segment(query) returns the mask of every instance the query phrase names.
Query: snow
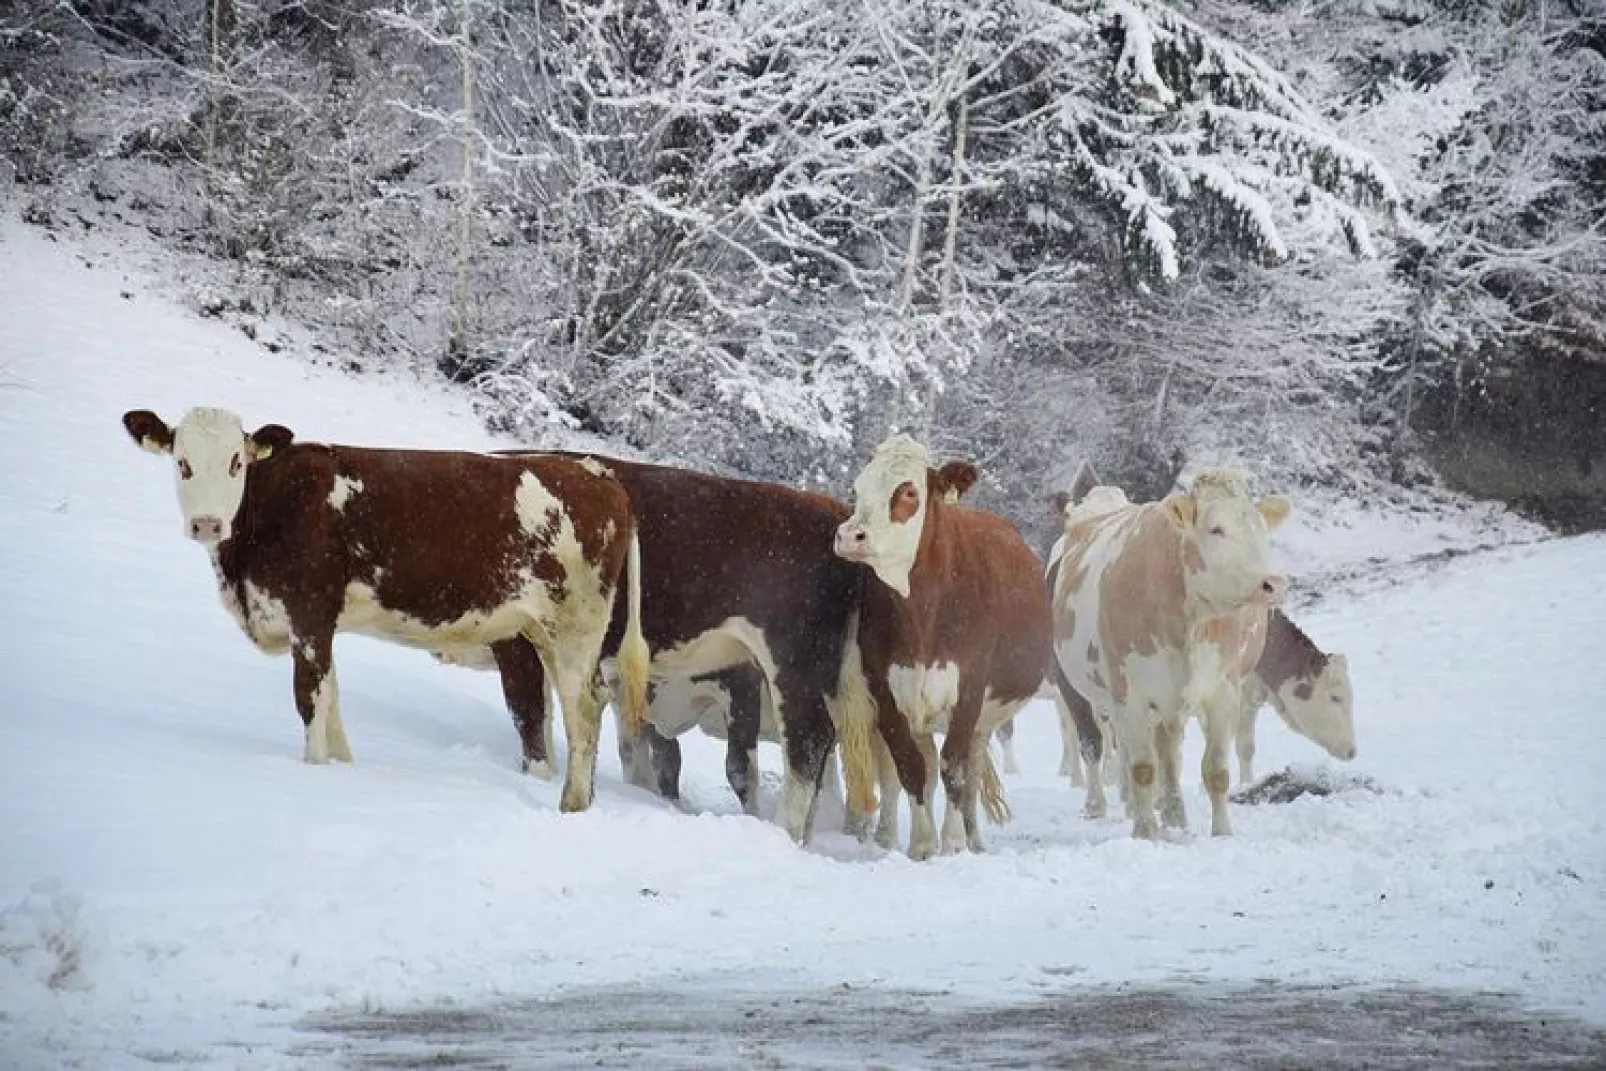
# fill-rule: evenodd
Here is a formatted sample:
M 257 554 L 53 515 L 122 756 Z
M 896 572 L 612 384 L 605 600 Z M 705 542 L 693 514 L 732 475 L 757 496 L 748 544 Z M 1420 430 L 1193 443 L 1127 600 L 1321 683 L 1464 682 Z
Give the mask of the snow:
M 1606 1023 L 1606 738 L 1596 677 L 1606 663 L 1606 537 L 1503 543 L 1513 529 L 1492 527 L 1494 547 L 1332 591 L 1298 620 L 1327 649 L 1347 652 L 1356 688 L 1359 758 L 1332 771 L 1377 786 L 1234 810 L 1236 837 L 1209 839 L 1197 776 L 1185 780 L 1195 832 L 1160 843 L 1133 842 L 1124 821 L 1079 818 L 1081 795 L 1057 777 L 1058 724 L 1044 703 L 1027 708 L 1016 737 L 1025 772 L 1005 779 L 1015 821 L 988 831 L 990 852 L 915 863 L 824 830 L 802 851 L 772 822 L 743 817 L 723 782 L 721 744 L 687 736 L 684 811 L 623 785 L 608 733 L 591 812 L 560 817 L 556 785 L 518 774 L 518 744 L 492 675 L 438 665 L 420 653 L 342 636 L 336 657 L 355 766 L 304 766 L 287 662 L 258 655 L 220 608 L 203 552 L 182 538 L 167 464 L 130 444 L 118 420 L 128 407 L 233 406 L 250 425 L 280 421 L 303 437 L 397 445 L 492 445 L 463 397 L 426 383 L 355 378 L 267 352 L 233 328 L 186 313 L 115 251 L 51 238 L 7 218 L 0 228 L 0 585 L 5 593 L 0 679 L 8 683 L 0 726 L 0 1052 L 17 1067 L 125 1066 L 135 1058 L 232 1069 L 309 1066 L 290 1051 L 309 1016 L 331 1011 L 475 1005 L 622 981 L 709 992 L 728 985 L 934 989 L 961 1001 L 1022 1002 L 1104 983 L 1247 982 L 1416 985 L 1513 993 L 1525 1004 Z M 1314 574 L 1492 540 L 1353 507 L 1330 529 L 1308 522 L 1288 532 L 1287 557 Z M 1329 765 L 1316 749 L 1263 715 L 1258 768 Z M 778 755 L 765 746 L 767 806 L 773 809 Z

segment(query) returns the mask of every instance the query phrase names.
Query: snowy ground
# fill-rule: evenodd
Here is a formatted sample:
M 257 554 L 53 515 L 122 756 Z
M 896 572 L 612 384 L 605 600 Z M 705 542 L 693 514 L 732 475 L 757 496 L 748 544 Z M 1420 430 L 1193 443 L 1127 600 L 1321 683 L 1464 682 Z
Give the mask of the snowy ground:
M 1025 772 L 1006 781 L 1016 821 L 990 831 L 990 853 L 915 864 L 827 832 L 799 851 L 773 823 L 741 818 L 723 782 L 720 744 L 687 737 L 687 814 L 621 784 L 609 737 L 592 812 L 560 817 L 556 787 L 517 774 L 517 743 L 493 676 L 439 666 L 422 654 L 343 636 L 336 654 L 355 767 L 305 767 L 287 663 L 256 654 L 219 607 L 203 553 L 182 538 L 168 467 L 130 444 L 118 423 L 125 408 L 222 404 L 310 437 L 404 445 L 487 444 L 464 399 L 417 384 L 355 380 L 267 352 L 234 329 L 183 312 L 112 250 L 61 241 L 0 219 L 0 797 L 0 1066 L 299 1068 L 451 1059 L 474 1039 L 442 1042 L 441 1024 L 488 1023 L 470 1065 L 531 1066 L 543 1053 L 661 1065 L 889 1064 L 1033 1065 L 1030 1022 L 1054 1024 L 1057 1060 L 1100 1038 L 1187 1034 L 1201 1065 L 1236 1061 L 1279 1036 L 1304 1066 L 1330 1065 L 1370 1022 L 1377 1067 L 1428 1051 L 1441 1065 L 1506 1053 L 1504 1062 L 1605 1063 L 1606 920 L 1606 721 L 1596 677 L 1606 662 L 1606 537 L 1507 545 L 1331 593 L 1299 618 L 1322 645 L 1351 656 L 1361 757 L 1345 769 L 1380 788 L 1236 810 L 1237 837 L 1136 844 L 1121 820 L 1083 821 L 1080 794 L 1055 776 L 1059 734 L 1046 705 L 1027 709 L 1016 737 Z M 1319 523 L 1291 534 L 1290 557 L 1310 572 L 1339 577 L 1420 552 L 1532 534 L 1490 516 L 1482 527 L 1350 513 L 1325 558 Z M 1260 770 L 1326 761 L 1269 715 L 1262 717 Z M 1482 1021 L 1506 1048 L 1444 1049 Z M 780 1056 L 766 1054 L 754 1020 L 788 1032 Z M 1192 777 L 1191 814 L 1206 814 Z M 1430 1023 L 1414 1046 L 1407 1022 Z

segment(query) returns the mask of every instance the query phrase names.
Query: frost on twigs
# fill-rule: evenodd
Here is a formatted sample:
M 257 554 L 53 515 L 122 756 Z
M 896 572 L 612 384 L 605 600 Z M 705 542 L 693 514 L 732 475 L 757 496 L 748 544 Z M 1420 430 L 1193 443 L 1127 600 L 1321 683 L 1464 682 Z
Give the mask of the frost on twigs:
M 1050 141 L 1062 153 L 1065 170 L 1095 199 L 1125 219 L 1127 263 L 1140 275 L 1168 282 L 1178 278 L 1183 238 L 1201 246 L 1216 241 L 1269 265 L 1294 257 L 1288 231 L 1341 245 L 1357 257 L 1376 255 L 1364 209 L 1391 218 L 1401 202 L 1395 183 L 1374 157 L 1334 136 L 1284 77 L 1252 53 L 1213 34 L 1165 6 L 1145 0 L 1091 0 L 1084 15 L 1112 45 L 1106 93 L 1066 95 L 1057 111 L 1058 135 Z

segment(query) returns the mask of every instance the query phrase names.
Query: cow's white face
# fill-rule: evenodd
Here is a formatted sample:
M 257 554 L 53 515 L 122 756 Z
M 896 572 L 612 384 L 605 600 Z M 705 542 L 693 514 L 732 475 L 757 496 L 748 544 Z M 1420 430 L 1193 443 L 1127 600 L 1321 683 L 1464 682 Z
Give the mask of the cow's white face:
M 899 433 L 882 443 L 854 483 L 854 514 L 838 527 L 833 550 L 842 559 L 870 566 L 882 581 L 907 598 L 909 591 L 909 575 L 915 563 L 923 531 L 929 494 L 929 456 L 925 448 L 908 436 Z
M 1353 717 L 1353 695 L 1345 655 L 1330 655 L 1325 667 L 1314 681 L 1295 678 L 1285 682 L 1278 690 L 1278 710 L 1294 729 L 1323 747 L 1333 757 L 1346 761 L 1355 758 L 1356 750 Z
M 137 443 L 147 450 L 172 455 L 185 535 L 200 542 L 213 545 L 229 538 L 244 494 L 249 464 L 267 456 L 278 444 L 288 444 L 292 435 L 285 429 L 271 425 L 248 437 L 238 416 L 222 409 L 198 408 L 190 410 L 176 427 L 171 428 L 150 411 L 133 411 L 124 416 L 124 425 Z
M 1289 514 L 1289 501 L 1279 496 L 1268 496 L 1255 503 L 1247 494 L 1247 485 L 1235 474 L 1214 470 L 1200 474 L 1192 495 L 1172 495 L 1165 503 L 1172 521 L 1181 531 L 1185 542 L 1184 559 L 1189 590 L 1218 611 L 1232 610 L 1258 599 L 1275 606 L 1287 592 L 1287 578 L 1271 568 L 1270 533 Z

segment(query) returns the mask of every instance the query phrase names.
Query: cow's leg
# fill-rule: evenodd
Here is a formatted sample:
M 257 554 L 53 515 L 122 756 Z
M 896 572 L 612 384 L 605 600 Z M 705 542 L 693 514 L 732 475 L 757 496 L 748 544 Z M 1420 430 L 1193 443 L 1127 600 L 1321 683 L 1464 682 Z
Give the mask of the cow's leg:
M 1089 818 L 1103 818 L 1107 812 L 1107 801 L 1100 773 L 1105 743 L 1103 728 L 1091 705 L 1070 683 L 1060 666 L 1056 655 L 1051 664 L 1051 678 L 1055 685 L 1062 722 L 1062 741 L 1067 749 L 1074 739 L 1086 768 L 1083 814 Z M 1079 768 L 1073 756 L 1071 766 Z
M 979 672 L 961 678 L 958 700 L 950 714 L 949 725 L 942 748 L 941 772 L 946 794 L 946 804 L 942 829 L 942 849 L 945 854 L 957 853 L 969 845 L 980 851 L 981 840 L 976 811 L 979 783 L 974 753 L 987 745 L 986 737 L 977 731 L 985 692 L 984 676 Z
M 682 751 L 678 739 L 663 734 L 649 722 L 643 731 L 657 792 L 666 800 L 676 801 L 680 800 L 679 783 L 682 766 Z
M 319 631 L 308 638 L 296 637 L 292 642 L 294 670 L 293 687 L 297 709 L 303 721 L 305 732 L 304 761 L 316 764 L 328 763 L 334 756 L 331 750 L 331 724 L 338 724 L 338 688 L 332 660 L 333 629 Z M 343 728 L 338 731 L 339 743 L 345 744 Z M 345 748 L 345 761 L 350 761 L 349 748 Z
M 910 792 L 911 831 L 909 841 L 908 854 L 911 859 L 922 860 L 930 858 L 937 851 L 937 832 L 932 812 L 939 783 L 939 765 L 937 749 L 933 735 L 928 732 L 912 736 L 925 776 L 925 783 Z M 904 785 L 907 791 L 907 778 Z
M 597 745 L 600 734 L 600 715 L 605 699 L 600 679 L 596 671 L 595 648 L 582 651 L 555 651 L 549 659 L 563 714 L 568 750 L 565 780 L 559 803 L 559 810 L 567 814 L 588 809 L 594 795 L 594 777 Z
M 1235 728 L 1236 746 L 1239 768 L 1239 780 L 1241 784 L 1251 784 L 1254 780 L 1255 730 L 1260 704 L 1258 697 L 1253 697 L 1246 694 L 1241 704 Z M 1251 690 L 1246 687 L 1244 692 Z
M 1000 725 L 994 734 L 994 738 L 999 742 L 1003 763 L 1004 772 L 1010 774 L 1019 774 L 1019 768 L 1013 746 L 1014 728 L 1013 717 Z
M 1085 782 L 1079 735 L 1069 707 L 1056 687 L 1054 702 L 1059 719 L 1062 736 L 1062 753 L 1059 774 L 1068 777 L 1072 787 L 1083 787 Z
M 895 847 L 899 838 L 899 804 L 902 791 L 898 770 L 887 744 L 878 731 L 873 738 L 880 793 L 879 811 L 874 840 L 880 847 L 890 850 Z
M 758 815 L 760 804 L 757 773 L 757 745 L 761 728 L 761 688 L 766 686 L 761 675 L 754 672 L 732 672 L 721 677 L 730 698 L 727 726 L 727 752 L 725 765 L 728 782 L 747 815 Z
M 1227 682 L 1205 699 L 1203 710 L 1205 749 L 1200 770 L 1212 805 L 1212 836 L 1225 836 L 1233 833 L 1228 812 L 1228 792 L 1230 787 L 1229 746 L 1241 698 L 1234 683 Z
M 1165 828 L 1187 830 L 1187 822 L 1180 784 L 1181 743 L 1186 722 L 1175 726 L 1168 722 L 1156 723 L 1154 731 L 1156 750 L 1159 762 L 1161 790 L 1160 799 L 1161 821 Z
M 1133 820 L 1133 836 L 1153 840 L 1159 831 L 1154 811 L 1157 773 L 1157 758 L 1148 702 L 1133 695 L 1129 699 L 1130 709 L 1123 710 L 1117 720 L 1118 747 L 1125 758 L 1129 782 L 1127 792 L 1128 808 Z
M 547 694 L 545 671 L 537 648 L 520 635 L 490 645 L 500 676 L 505 700 L 520 738 L 522 749 L 522 767 L 525 772 L 542 780 L 550 780 L 553 775 L 548 727 Z
M 836 732 L 825 703 L 823 688 L 807 686 L 805 674 L 782 669 L 768 683 L 781 732 L 786 771 L 781 810 L 783 825 L 795 843 L 806 844 L 810 839 L 825 762 L 836 742 Z

